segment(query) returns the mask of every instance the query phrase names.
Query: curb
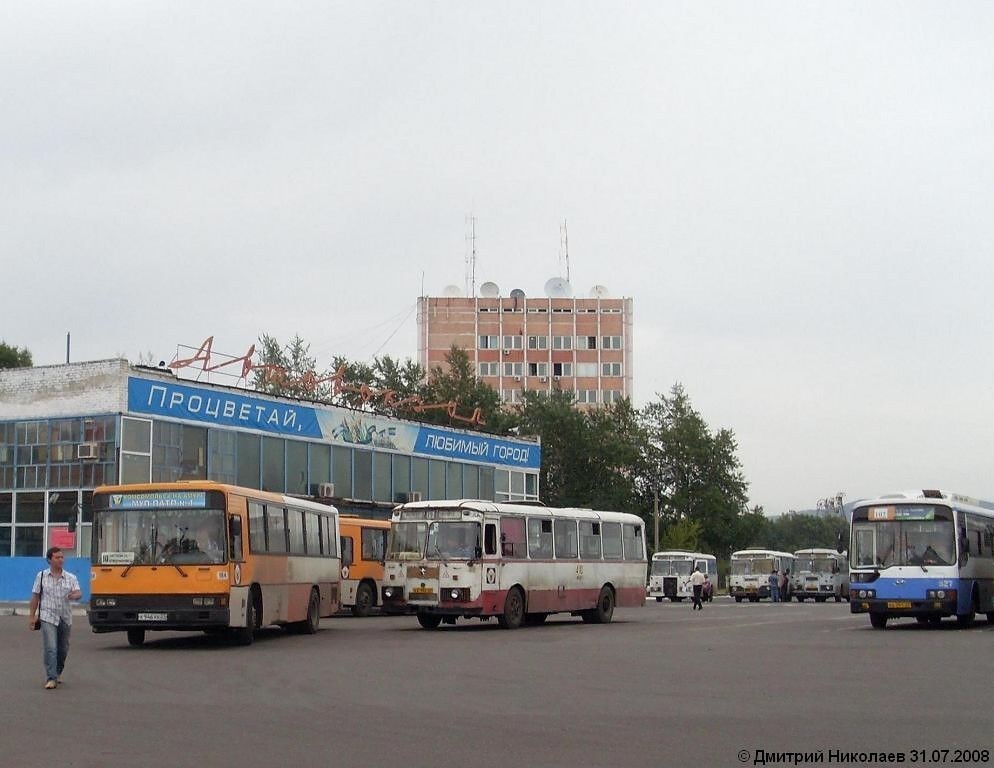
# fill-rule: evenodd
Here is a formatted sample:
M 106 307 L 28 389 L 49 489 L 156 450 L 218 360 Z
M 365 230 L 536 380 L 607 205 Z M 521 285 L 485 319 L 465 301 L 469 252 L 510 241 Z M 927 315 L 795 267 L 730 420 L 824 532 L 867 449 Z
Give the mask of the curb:
M 13 605 L 9 604 L 5 605 L 0 605 L 0 616 L 22 616 L 26 617 L 30 616 L 29 603 Z M 85 617 L 87 614 L 87 607 L 75 606 L 72 609 L 72 615 L 75 617 Z

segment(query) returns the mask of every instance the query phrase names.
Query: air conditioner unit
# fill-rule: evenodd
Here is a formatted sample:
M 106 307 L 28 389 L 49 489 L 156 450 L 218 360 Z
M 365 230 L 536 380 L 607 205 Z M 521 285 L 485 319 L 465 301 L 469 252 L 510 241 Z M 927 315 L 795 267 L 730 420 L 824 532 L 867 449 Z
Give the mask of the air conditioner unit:
M 505 349 L 503 350 L 502 351 L 503 355 L 509 355 L 511 354 L 511 350 L 509 349 Z
M 521 376 L 514 376 L 513 379 L 516 382 L 520 382 L 521 380 Z
M 546 376 L 542 376 L 540 379 L 541 382 L 544 383 L 548 382 L 548 377 Z
M 554 380 L 558 381 L 561 380 L 561 376 L 559 375 L 553 376 Z
M 413 491 L 405 494 L 404 495 L 405 502 L 420 502 L 422 499 L 422 493 L 417 491 Z
M 82 460 L 98 459 L 100 454 L 100 444 L 95 442 L 89 442 L 76 445 L 76 458 Z
M 318 483 L 318 491 L 317 496 L 321 498 L 331 498 L 335 496 L 335 487 L 334 483 L 326 482 Z

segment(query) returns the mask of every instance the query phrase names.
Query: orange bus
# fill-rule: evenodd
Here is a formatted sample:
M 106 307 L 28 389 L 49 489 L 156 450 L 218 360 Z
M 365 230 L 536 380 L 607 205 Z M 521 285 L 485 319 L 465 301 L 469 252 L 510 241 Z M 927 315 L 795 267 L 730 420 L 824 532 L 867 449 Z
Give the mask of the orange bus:
M 94 633 L 125 631 L 130 645 L 142 645 L 147 631 L 173 630 L 227 632 L 237 644 L 251 645 L 256 629 L 277 624 L 292 631 L 316 633 L 321 616 L 332 616 L 340 607 L 339 518 L 334 507 L 271 493 L 206 481 L 183 482 L 99 487 L 94 492 L 92 506 L 94 515 L 91 554 L 92 574 L 89 622 Z
M 364 519 L 346 515 L 340 517 L 342 571 L 341 575 L 342 607 L 349 608 L 354 616 L 367 616 L 378 603 L 382 585 L 387 538 L 390 528 L 390 520 Z

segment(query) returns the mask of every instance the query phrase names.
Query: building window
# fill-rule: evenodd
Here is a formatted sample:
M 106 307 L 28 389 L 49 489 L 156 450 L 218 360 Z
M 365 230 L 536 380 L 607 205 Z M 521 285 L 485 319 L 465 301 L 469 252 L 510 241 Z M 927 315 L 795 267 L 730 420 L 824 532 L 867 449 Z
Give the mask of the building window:
M 573 343 L 573 336 L 565 336 L 559 335 L 552 337 L 552 348 L 555 350 L 567 350 L 572 349 Z
M 576 349 L 597 349 L 597 336 L 576 336 Z
M 622 376 L 622 364 L 619 362 L 614 362 L 612 363 L 602 363 L 601 372 L 603 376 Z
M 553 363 L 553 376 L 573 376 L 573 363 Z
M 608 404 L 618 403 L 622 398 L 622 392 L 618 390 L 602 390 L 603 403 Z
M 523 373 L 523 363 L 504 363 L 504 376 L 521 376 Z
M 239 432 L 237 436 L 237 475 L 238 485 L 249 488 L 256 489 L 260 488 L 261 450 L 260 436 L 254 434 Z
M 237 484 L 237 467 L 236 454 L 237 436 L 235 432 L 213 429 L 209 429 L 208 434 L 208 479 L 226 483 Z
M 478 349 L 498 349 L 498 335 L 480 335 L 478 341 Z
M 125 417 L 122 421 L 121 464 L 121 483 L 148 483 L 151 478 L 151 453 L 152 421 Z
M 521 402 L 522 397 L 521 390 L 515 389 L 505 389 L 501 391 L 501 398 L 504 403 L 515 404 Z
M 267 491 L 280 492 L 285 492 L 285 471 L 286 467 L 285 450 L 285 442 L 282 438 L 263 437 L 262 489 Z
M 597 363 L 577 363 L 576 365 L 577 377 L 597 377 L 598 368 Z
M 601 340 L 603 349 L 611 349 L 618 350 L 622 349 L 622 336 L 603 336 Z
M 548 377 L 548 363 L 528 363 L 528 375 L 533 376 Z
M 499 363 L 495 362 L 483 362 L 478 365 L 480 377 L 493 376 L 499 376 Z
M 576 402 L 583 404 L 595 404 L 598 402 L 597 398 L 598 390 L 578 390 L 576 393 Z
M 549 340 L 547 336 L 528 336 L 528 349 L 537 349 L 541 350 L 548 349 L 548 342 Z
M 503 338 L 503 349 L 507 350 L 514 349 L 522 349 L 523 341 L 523 337 L 520 335 L 505 335 Z

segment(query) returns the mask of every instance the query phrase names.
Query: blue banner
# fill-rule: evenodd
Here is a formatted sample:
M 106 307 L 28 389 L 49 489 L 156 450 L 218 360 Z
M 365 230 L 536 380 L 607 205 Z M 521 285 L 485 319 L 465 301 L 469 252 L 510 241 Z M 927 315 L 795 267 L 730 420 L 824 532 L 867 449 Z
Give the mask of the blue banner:
M 202 422 L 223 426 L 249 428 L 275 434 L 317 438 L 322 437 L 315 410 L 310 407 L 270 401 L 223 391 L 204 389 L 171 382 L 156 381 L 130 377 L 128 383 L 128 411 L 133 412 Z
M 126 510 L 133 509 L 193 508 L 206 508 L 206 491 L 170 491 L 168 492 L 144 492 L 120 494 L 109 494 L 109 508 Z
M 511 466 L 526 469 L 540 469 L 540 446 L 536 443 L 519 443 L 481 435 L 458 432 L 449 432 L 421 426 L 413 452 L 467 461 L 472 461 Z

